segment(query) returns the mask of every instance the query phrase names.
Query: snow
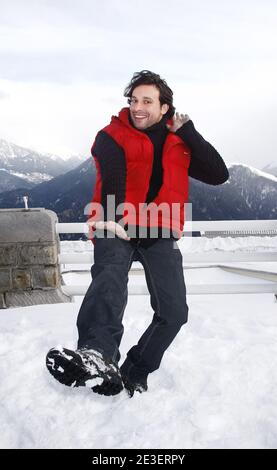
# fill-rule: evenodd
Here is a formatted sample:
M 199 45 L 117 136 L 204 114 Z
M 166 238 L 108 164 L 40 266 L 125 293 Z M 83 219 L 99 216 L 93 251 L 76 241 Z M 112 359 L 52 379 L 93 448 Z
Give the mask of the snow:
M 75 349 L 77 339 L 76 320 L 82 297 L 76 297 L 74 303 L 35 306 L 2 310 L 0 316 L 1 392 L 1 448 L 87 448 L 91 449 L 148 448 L 184 449 L 219 448 L 277 448 L 277 370 L 276 366 L 277 348 L 277 305 L 272 294 L 188 295 L 189 321 L 182 329 L 164 356 L 160 369 L 149 377 L 149 392 L 135 395 L 131 400 L 124 391 L 113 397 L 100 396 L 85 388 L 71 389 L 56 382 L 44 366 L 46 352 L 53 346 L 60 345 Z M 125 333 L 121 345 L 122 361 L 131 346 L 136 343 L 153 315 L 148 296 L 130 296 L 124 318 Z M 226 238 L 218 240 L 191 239 L 195 250 L 222 249 L 243 250 L 276 250 L 276 237 L 253 237 L 230 240 Z M 62 251 L 81 251 L 91 246 L 90 242 L 62 242 Z M 213 279 L 215 267 L 204 269 Z M 233 274 L 222 273 L 231 283 Z M 185 269 L 185 278 L 195 270 Z
M 39 182 L 48 181 L 54 177 L 46 173 L 37 172 L 25 173 L 21 173 L 17 171 L 15 171 L 9 170 L 9 173 L 13 175 L 21 178 L 27 180 L 27 181 L 36 183 Z
M 30 154 L 32 150 L 18 146 L 18 145 L 14 144 L 3 139 L 0 139 L 0 157 L 2 162 L 7 162 L 10 160 L 15 159 L 19 157 L 23 158 Z
M 2 139 L 0 139 L 0 157 L 5 159 L 9 158 L 10 159 L 16 158 L 17 156 L 16 152 L 14 150 L 14 146 L 10 143 Z
M 198 253 L 212 251 L 246 251 L 277 251 L 277 236 L 265 236 L 233 237 L 229 236 L 225 237 L 220 237 L 218 236 L 213 238 L 201 237 L 184 237 L 177 243 L 183 255 L 187 252 L 190 253 Z M 90 240 L 84 241 L 81 240 L 77 241 L 61 241 L 61 251 L 64 253 L 68 253 L 89 251 L 93 251 L 93 245 Z
M 258 176 L 260 176 L 266 178 L 275 182 L 277 182 L 277 177 L 266 172 L 258 169 L 252 166 L 240 163 L 236 163 L 234 162 L 228 166 L 229 170 L 231 167 L 240 166 L 247 168 L 245 169 L 251 170 L 251 172 Z

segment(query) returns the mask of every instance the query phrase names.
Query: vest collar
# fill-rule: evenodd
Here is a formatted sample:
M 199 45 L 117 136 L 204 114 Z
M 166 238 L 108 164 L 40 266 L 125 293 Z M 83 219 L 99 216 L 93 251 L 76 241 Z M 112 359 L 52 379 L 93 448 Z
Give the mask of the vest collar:
M 117 123 L 119 122 L 128 128 L 128 130 L 132 132 L 136 135 L 141 137 L 147 139 L 147 141 L 151 141 L 151 140 L 147 134 L 147 133 L 137 130 L 134 126 L 130 124 L 129 119 L 129 107 L 124 107 L 126 108 L 122 108 L 118 115 L 119 116 L 112 116 L 111 123 Z M 166 139 L 165 144 L 167 146 L 167 150 L 172 146 L 177 145 L 175 144 L 183 143 L 182 139 L 177 134 L 170 132 L 169 132 Z M 166 121 L 166 124 L 172 125 L 173 121 L 174 120 L 170 119 Z

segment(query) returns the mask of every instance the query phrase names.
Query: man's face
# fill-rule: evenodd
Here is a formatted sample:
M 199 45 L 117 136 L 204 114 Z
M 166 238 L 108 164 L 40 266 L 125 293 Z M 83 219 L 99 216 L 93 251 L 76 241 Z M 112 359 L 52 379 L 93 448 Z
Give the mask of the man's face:
M 134 89 L 131 98 L 130 111 L 131 119 L 133 124 L 137 129 L 142 130 L 147 128 L 160 121 L 169 108 L 170 107 L 166 104 L 161 105 L 159 98 L 159 91 L 155 85 L 140 85 Z

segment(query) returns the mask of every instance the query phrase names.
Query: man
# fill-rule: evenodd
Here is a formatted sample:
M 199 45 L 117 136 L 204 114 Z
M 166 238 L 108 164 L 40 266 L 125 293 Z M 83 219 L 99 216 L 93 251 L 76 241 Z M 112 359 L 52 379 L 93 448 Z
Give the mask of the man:
M 89 221 L 94 230 L 94 264 L 91 269 L 92 282 L 84 298 L 77 320 L 78 334 L 78 350 L 72 351 L 62 347 L 50 349 L 46 361 L 49 372 L 61 383 L 71 386 L 89 385 L 95 393 L 114 396 L 125 387 L 130 397 L 137 391 L 146 391 L 148 375 L 159 368 L 164 353 L 187 320 L 188 312 L 181 254 L 176 243 L 181 236 L 185 217 L 184 205 L 188 200 L 188 175 L 211 185 L 223 184 L 229 176 L 226 166 L 220 155 L 196 130 L 188 115 L 175 113 L 172 91 L 160 76 L 146 70 L 134 74 L 123 95 L 128 97 L 129 108 L 123 108 L 117 117 L 113 116 L 110 124 L 97 134 L 92 150 L 97 170 L 97 177 L 93 199 L 94 206 L 98 204 L 103 210 L 101 215 L 92 213 Z M 131 348 L 120 369 L 118 365 L 120 357 L 119 347 L 123 333 L 122 320 L 127 301 L 128 272 L 134 260 L 140 261 L 144 268 L 154 315 L 152 321 L 136 345 Z M 112 196 L 117 212 L 111 217 L 109 203 Z M 155 208 L 149 216 L 149 207 Z M 170 210 L 161 211 L 164 207 Z

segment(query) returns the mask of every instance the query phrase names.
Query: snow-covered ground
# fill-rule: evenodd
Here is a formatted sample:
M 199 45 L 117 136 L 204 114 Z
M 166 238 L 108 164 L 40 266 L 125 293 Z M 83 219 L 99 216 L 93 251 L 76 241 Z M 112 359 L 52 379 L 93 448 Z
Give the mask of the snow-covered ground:
M 184 237 L 178 241 L 178 245 L 183 254 L 193 252 L 204 252 L 216 250 L 217 251 L 241 251 L 245 252 L 250 251 L 254 252 L 261 251 L 276 251 L 277 247 L 277 236 L 260 236 L 238 237 L 218 237 L 220 236 L 212 238 L 202 237 Z M 61 241 L 61 251 L 64 253 L 91 251 L 93 250 L 93 244 L 88 240 L 86 241 Z
M 136 395 L 131 399 L 124 392 L 114 397 L 99 396 L 84 388 L 70 389 L 56 382 L 48 372 L 44 364 L 47 351 L 58 343 L 75 349 L 77 336 L 75 324 L 82 297 L 76 297 L 74 303 L 35 306 L 2 310 L 0 316 L 1 333 L 0 350 L 1 389 L 0 393 L 1 413 L 1 448 L 108 448 L 112 449 L 123 448 L 277 448 L 277 305 L 272 294 L 220 294 L 216 295 L 188 295 L 189 321 L 182 329 L 164 356 L 160 369 L 152 374 L 149 380 L 149 392 Z M 122 341 L 121 351 L 123 360 L 129 348 L 136 343 L 152 316 L 149 297 L 145 296 L 130 296 L 124 318 L 125 334 Z M 276 251 L 277 237 L 251 237 L 238 239 L 193 239 L 189 250 L 231 250 Z M 77 251 L 90 250 L 91 246 L 83 242 L 62 242 L 62 251 Z M 276 270 L 276 264 L 271 263 L 270 271 Z M 213 273 L 213 268 L 207 268 L 205 272 Z M 238 275 L 227 273 L 235 279 Z

